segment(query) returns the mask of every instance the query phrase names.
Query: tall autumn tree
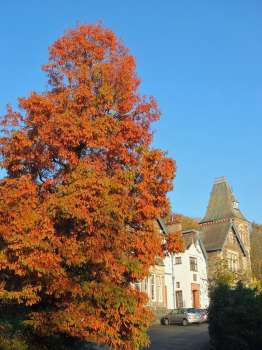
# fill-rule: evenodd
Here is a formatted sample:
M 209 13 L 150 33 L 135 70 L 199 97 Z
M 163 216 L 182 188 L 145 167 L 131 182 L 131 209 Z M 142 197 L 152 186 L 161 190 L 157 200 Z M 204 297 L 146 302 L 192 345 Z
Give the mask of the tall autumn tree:
M 135 69 L 135 60 L 113 32 L 98 25 L 83 25 L 67 32 L 49 48 L 49 63 L 42 67 L 47 74 L 49 87 L 43 94 L 34 92 L 27 98 L 19 98 L 19 113 L 8 106 L 6 115 L 2 119 L 2 136 L 0 142 L 1 164 L 8 174 L 0 181 L 0 299 L 2 304 L 9 305 L 21 304 L 29 311 L 28 322 L 40 337 L 59 333 L 108 344 L 115 349 L 138 349 L 147 344 L 146 330 L 150 323 L 151 313 L 145 308 L 146 296 L 132 288 L 132 282 L 145 278 L 157 255 L 162 256 L 162 238 L 154 229 L 154 219 L 167 215 L 169 204 L 166 195 L 171 189 L 175 171 L 175 163 L 161 151 L 151 147 L 152 135 L 150 124 L 159 119 L 159 111 L 155 99 L 139 96 L 139 81 Z

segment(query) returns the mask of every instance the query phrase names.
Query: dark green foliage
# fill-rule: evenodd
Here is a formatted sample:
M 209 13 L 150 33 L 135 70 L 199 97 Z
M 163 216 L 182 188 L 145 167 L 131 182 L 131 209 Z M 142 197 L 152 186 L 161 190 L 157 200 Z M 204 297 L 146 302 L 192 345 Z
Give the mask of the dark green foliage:
M 211 291 L 211 301 L 209 309 L 209 332 L 211 340 L 211 343 L 216 350 L 258 350 L 262 349 L 262 294 L 257 293 L 257 291 L 245 287 L 240 283 L 233 289 L 225 284 L 220 284 Z
M 19 305 L 0 305 L 0 350 L 84 350 L 92 349 L 87 344 L 87 343 L 75 338 L 62 334 L 58 334 L 48 337 L 40 337 L 34 333 L 32 328 L 23 322 L 30 316 L 28 314 L 31 310 Z

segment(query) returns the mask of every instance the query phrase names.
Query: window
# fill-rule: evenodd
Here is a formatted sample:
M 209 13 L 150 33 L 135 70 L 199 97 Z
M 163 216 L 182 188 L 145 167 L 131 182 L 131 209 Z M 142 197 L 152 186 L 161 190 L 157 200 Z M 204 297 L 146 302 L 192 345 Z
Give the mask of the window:
M 228 267 L 230 271 L 234 272 L 238 271 L 238 254 L 236 253 L 231 252 L 227 252 L 227 255 Z
M 183 308 L 183 296 L 182 291 L 176 291 L 176 307 L 179 308 Z
M 239 203 L 238 202 L 234 200 L 233 203 L 233 207 L 234 209 L 238 209 L 239 207 Z
M 176 282 L 176 288 L 180 288 L 180 282 Z
M 193 281 L 196 282 L 197 280 L 197 274 L 193 274 Z
M 155 300 L 156 296 L 155 295 L 155 275 L 151 275 L 150 280 L 151 284 L 150 289 L 151 299 L 154 300 Z
M 141 282 L 135 282 L 135 288 L 137 291 L 141 291 L 142 290 L 141 286 Z
M 197 262 L 197 258 L 194 257 L 190 257 L 190 271 L 198 271 Z
M 175 309 L 170 312 L 173 314 L 178 314 L 179 312 L 179 310 L 177 309 Z
M 166 296 L 166 289 L 165 282 L 165 278 L 163 275 L 161 279 L 162 283 L 161 288 L 162 297 L 162 301 L 167 303 Z
M 182 258 L 180 257 L 175 257 L 175 264 L 182 264 Z
M 144 280 L 144 289 L 145 293 L 148 293 L 148 280 L 147 276 Z
M 161 278 L 162 277 L 158 276 L 156 278 L 156 285 L 157 291 L 156 295 L 157 293 L 157 298 L 159 302 L 162 302 L 163 298 L 162 287 Z

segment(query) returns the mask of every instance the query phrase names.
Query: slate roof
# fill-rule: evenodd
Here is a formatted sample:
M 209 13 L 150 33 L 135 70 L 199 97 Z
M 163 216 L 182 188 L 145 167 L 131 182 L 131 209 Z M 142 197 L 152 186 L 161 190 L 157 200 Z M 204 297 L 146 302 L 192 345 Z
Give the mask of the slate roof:
M 222 250 L 225 240 L 230 228 L 231 224 L 230 222 L 220 222 L 216 223 L 213 223 L 208 225 L 204 225 L 201 227 L 201 231 L 200 236 L 207 252 L 218 250 Z
M 213 186 L 208 205 L 205 216 L 200 223 L 219 220 L 223 219 L 236 218 L 240 218 L 246 220 L 239 208 L 233 204 L 237 202 L 230 186 L 225 178 L 220 178 L 215 181 Z

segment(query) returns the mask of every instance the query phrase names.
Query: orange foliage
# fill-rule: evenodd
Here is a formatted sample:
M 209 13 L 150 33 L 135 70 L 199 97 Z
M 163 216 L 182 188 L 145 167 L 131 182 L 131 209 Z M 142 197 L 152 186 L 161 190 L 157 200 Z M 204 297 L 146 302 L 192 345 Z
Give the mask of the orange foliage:
M 162 151 L 151 148 L 152 134 L 150 130 L 151 123 L 160 117 L 155 99 L 142 97 L 138 94 L 139 80 L 135 71 L 135 60 L 111 31 L 99 25 L 84 25 L 69 31 L 51 46 L 49 63 L 42 67 L 49 77 L 49 90 L 41 94 L 34 92 L 27 98 L 19 98 L 20 112 L 15 112 L 10 106 L 2 120 L 2 136 L 0 140 L 1 164 L 7 171 L 7 175 L 0 183 L 0 303 L 20 303 L 32 308 L 30 322 L 37 332 L 44 334 L 62 332 L 85 339 L 89 339 L 108 344 L 116 349 L 137 349 L 147 344 L 146 330 L 150 322 L 150 312 L 145 308 L 146 298 L 130 287 L 131 282 L 145 277 L 156 256 L 161 254 L 161 237 L 154 229 L 154 220 L 167 214 L 169 205 L 166 193 L 171 190 L 175 169 L 174 161 L 166 157 Z M 176 245 L 175 235 L 171 244 Z
M 184 244 L 182 235 L 181 231 L 176 231 L 178 232 L 170 232 L 167 238 L 166 247 L 167 245 L 167 251 L 171 253 L 176 253 L 183 252 L 184 250 Z

